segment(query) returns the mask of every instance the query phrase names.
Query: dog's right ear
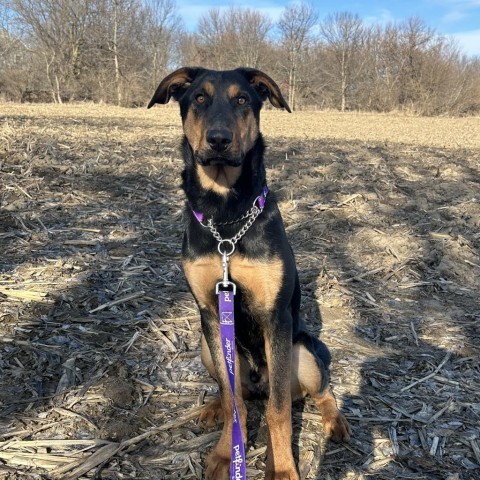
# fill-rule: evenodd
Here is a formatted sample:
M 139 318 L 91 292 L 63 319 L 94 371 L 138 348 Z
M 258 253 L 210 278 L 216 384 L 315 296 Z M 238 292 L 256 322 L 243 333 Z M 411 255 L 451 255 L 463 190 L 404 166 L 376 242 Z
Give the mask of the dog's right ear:
M 155 103 L 166 104 L 172 96 L 176 101 L 180 98 L 196 77 L 203 69 L 199 68 L 183 67 L 170 74 L 161 81 L 147 107 L 149 110 Z

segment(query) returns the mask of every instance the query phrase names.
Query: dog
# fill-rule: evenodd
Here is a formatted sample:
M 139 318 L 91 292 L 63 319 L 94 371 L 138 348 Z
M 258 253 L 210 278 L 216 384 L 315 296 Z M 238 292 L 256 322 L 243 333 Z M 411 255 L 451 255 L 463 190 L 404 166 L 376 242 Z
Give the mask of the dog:
M 291 406 L 293 400 L 309 395 L 322 414 L 325 433 L 335 441 L 349 441 L 351 433 L 348 423 L 339 410 L 329 384 L 330 354 L 325 344 L 310 334 L 300 316 L 300 286 L 294 257 L 274 195 L 267 190 L 264 162 L 264 142 L 260 129 L 260 111 L 267 98 L 274 107 L 291 111 L 278 86 L 268 75 L 256 69 L 246 68 L 224 71 L 183 67 L 166 76 L 160 83 L 148 105 L 165 104 L 173 97 L 179 104 L 184 133 L 182 145 L 184 164 L 182 183 L 187 199 L 185 213 L 186 224 L 182 249 L 183 267 L 188 284 L 200 311 L 202 328 L 201 357 L 203 364 L 219 385 L 219 397 L 206 406 L 200 418 L 209 425 L 223 419 L 224 423 L 220 440 L 206 459 L 205 478 L 213 480 L 229 479 L 232 439 L 233 396 L 222 352 L 216 284 L 222 281 L 224 270 L 222 254 L 232 253 L 228 261 L 228 276 L 236 285 L 235 308 L 235 332 L 236 350 L 239 360 L 235 365 L 235 399 L 245 442 L 247 412 L 244 400 L 260 394 L 268 395 L 266 410 L 268 440 L 265 479 L 270 480 L 299 480 L 292 452 L 292 429 Z

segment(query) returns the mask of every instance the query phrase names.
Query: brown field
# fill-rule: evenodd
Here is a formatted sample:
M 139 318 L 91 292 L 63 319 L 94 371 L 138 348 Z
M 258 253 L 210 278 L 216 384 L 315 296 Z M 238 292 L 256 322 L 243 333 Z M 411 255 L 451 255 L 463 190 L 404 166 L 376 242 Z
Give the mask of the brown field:
M 67 107 L 6 105 L 0 106 L 0 479 L 201 479 L 204 457 L 218 438 L 218 429 L 206 430 L 195 421 L 202 404 L 215 394 L 216 384 L 206 375 L 199 358 L 199 318 L 180 267 L 183 197 L 178 178 L 183 164 L 178 151 L 181 129 L 176 107 L 133 110 L 89 105 Z M 264 111 L 263 130 L 269 147 L 266 162 L 270 186 L 277 194 L 289 237 L 296 254 L 303 291 L 302 312 L 312 330 L 320 335 L 333 352 L 332 386 L 354 432 L 350 445 L 334 444 L 323 437 L 321 419 L 311 402 L 294 405 L 294 449 L 303 479 L 415 479 L 468 480 L 480 479 L 480 118 L 419 118 L 406 116 L 315 112 L 289 113 Z M 266 432 L 261 401 L 249 403 L 248 480 L 263 479 Z

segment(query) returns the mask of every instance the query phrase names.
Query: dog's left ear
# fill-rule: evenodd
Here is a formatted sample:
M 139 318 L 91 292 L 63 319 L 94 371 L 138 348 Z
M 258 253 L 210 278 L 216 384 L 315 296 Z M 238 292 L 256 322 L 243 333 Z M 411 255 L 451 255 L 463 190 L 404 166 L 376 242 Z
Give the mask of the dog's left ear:
M 268 98 L 273 106 L 277 108 L 284 108 L 290 113 L 292 113 L 287 103 L 283 97 L 279 87 L 272 78 L 259 70 L 250 68 L 241 68 L 236 70 L 247 78 L 247 79 L 257 91 L 263 101 Z
M 180 98 L 195 78 L 203 69 L 199 68 L 183 67 L 170 74 L 161 81 L 147 107 L 149 110 L 155 103 L 166 104 L 169 100 L 173 96 L 176 101 Z

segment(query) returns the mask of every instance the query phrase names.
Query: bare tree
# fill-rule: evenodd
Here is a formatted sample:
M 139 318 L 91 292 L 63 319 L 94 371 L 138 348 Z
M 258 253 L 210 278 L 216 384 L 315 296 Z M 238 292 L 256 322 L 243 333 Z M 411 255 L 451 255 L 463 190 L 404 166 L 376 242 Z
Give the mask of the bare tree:
M 165 74 L 176 47 L 175 39 L 179 38 L 183 29 L 182 25 L 182 21 L 177 12 L 177 7 L 174 0 L 144 0 L 146 24 L 146 33 L 148 44 L 149 54 L 151 61 L 151 88 L 156 87 L 159 82 L 161 77 Z
M 121 105 L 122 100 L 121 76 L 120 72 L 119 49 L 120 25 L 122 21 L 122 15 L 127 9 L 125 3 L 119 0 L 113 0 L 112 5 L 113 21 L 112 25 L 111 38 L 109 43 L 111 51 L 112 50 L 115 69 L 115 81 L 117 96 L 117 105 Z
M 362 21 L 358 15 L 354 15 L 348 12 L 340 12 L 329 16 L 320 25 L 320 33 L 333 59 L 330 74 L 333 80 L 337 80 L 340 88 L 340 110 L 345 112 L 347 105 L 347 97 L 349 92 L 353 89 L 355 81 L 360 77 L 365 59 L 360 53 L 366 38 L 366 31 Z
M 266 53 L 268 42 L 268 34 L 272 27 L 272 23 L 269 17 L 251 9 L 231 7 L 223 13 L 218 9 L 211 9 L 200 19 L 198 27 L 197 45 L 201 63 L 212 68 L 232 68 L 237 66 L 258 67 Z
M 208 10 L 206 14 L 201 17 L 198 24 L 198 40 L 199 54 L 202 59 L 202 65 L 216 69 L 226 68 L 227 54 L 224 47 L 228 42 L 226 38 L 227 34 L 224 19 L 219 9 L 216 8 Z
M 271 19 L 257 11 L 250 9 L 231 8 L 225 15 L 225 25 L 230 43 L 228 46 L 229 57 L 233 59 L 236 64 L 247 67 L 258 68 L 264 55 L 267 42 L 267 36 L 272 27 Z
M 123 68 L 127 54 L 127 49 L 130 47 L 129 42 L 133 37 L 128 33 L 135 27 L 136 19 L 138 13 L 139 3 L 135 0 L 105 0 L 104 4 L 106 24 L 107 28 L 105 33 L 106 37 L 105 40 L 109 51 L 111 52 L 114 70 L 116 102 L 119 106 L 123 104 L 124 77 Z
M 4 3 L 0 1 L 0 96 L 9 99 L 20 100 L 25 90 L 28 79 L 27 64 L 28 66 L 27 57 L 29 53 L 20 36 L 12 29 L 13 23 L 12 13 Z
M 6 63 L 8 57 L 15 47 L 19 40 L 11 31 L 11 25 L 12 21 L 10 12 L 5 3 L 0 1 L 0 67 Z
M 286 53 L 285 57 L 287 61 L 285 68 L 288 73 L 288 103 L 293 110 L 296 106 L 296 93 L 298 77 L 298 69 L 302 53 L 308 47 L 312 30 L 316 24 L 318 19 L 318 15 L 312 6 L 306 3 L 298 3 L 286 7 L 278 23 L 278 27 L 281 35 L 281 44 Z
M 66 92 L 67 82 L 75 78 L 79 72 L 78 66 L 80 59 L 81 46 L 85 38 L 86 27 L 92 4 L 91 0 L 11 0 L 11 6 L 29 31 L 33 48 L 39 48 L 44 58 L 47 77 L 50 83 L 53 102 L 62 103 L 63 96 Z
M 366 76 L 370 84 L 368 95 L 369 99 L 367 105 L 372 109 L 380 111 L 389 111 L 398 107 L 401 86 L 400 74 L 403 70 L 403 57 L 400 39 L 400 29 L 394 24 L 389 24 L 383 28 L 379 26 L 370 29 L 369 38 L 367 49 L 368 61 L 368 73 Z
M 399 25 L 400 30 L 401 70 L 399 71 L 400 81 L 400 96 L 399 100 L 400 104 L 409 107 L 413 106 L 421 94 L 421 76 L 422 64 L 424 57 L 424 53 L 429 47 L 430 42 L 435 38 L 435 33 L 423 20 L 418 17 L 413 17 L 408 19 L 405 23 Z
M 118 105 L 128 105 L 136 95 L 140 79 L 145 83 L 145 75 L 151 73 L 151 64 L 148 58 L 148 48 L 149 42 L 146 35 L 147 30 L 147 13 L 139 0 L 96 0 L 97 12 L 90 42 L 94 42 L 91 49 L 96 58 L 96 78 L 107 102 L 113 100 Z

